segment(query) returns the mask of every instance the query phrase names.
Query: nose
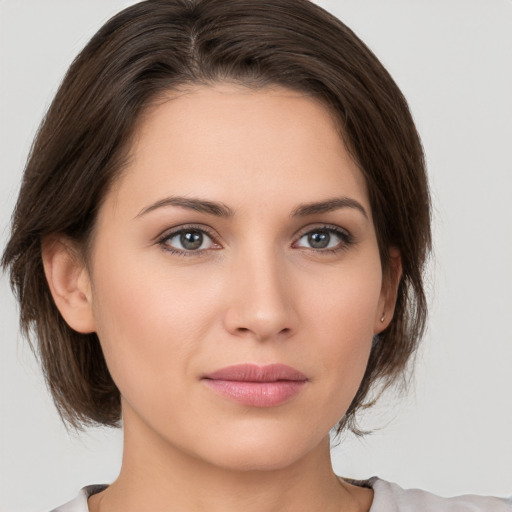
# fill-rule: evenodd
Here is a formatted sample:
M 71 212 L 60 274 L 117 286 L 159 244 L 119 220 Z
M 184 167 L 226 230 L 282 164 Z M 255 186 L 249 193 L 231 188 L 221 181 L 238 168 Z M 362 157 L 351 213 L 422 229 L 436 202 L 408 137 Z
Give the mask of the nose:
M 298 322 L 298 317 L 295 305 L 292 282 L 285 262 L 279 260 L 270 249 L 265 253 L 260 251 L 247 257 L 242 257 L 233 263 L 228 280 L 229 284 L 228 303 L 225 312 L 225 328 L 233 335 L 238 337 L 251 338 L 260 341 L 275 339 L 287 338 L 295 332 Z

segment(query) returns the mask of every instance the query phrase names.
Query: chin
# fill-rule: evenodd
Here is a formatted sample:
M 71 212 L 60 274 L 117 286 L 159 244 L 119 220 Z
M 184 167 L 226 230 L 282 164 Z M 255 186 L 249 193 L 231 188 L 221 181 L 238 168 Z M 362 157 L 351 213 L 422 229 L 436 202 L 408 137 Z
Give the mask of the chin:
M 289 429 L 282 426 L 280 428 L 254 429 L 238 433 L 230 432 L 209 440 L 202 457 L 214 465 L 227 470 L 240 472 L 257 471 L 276 471 L 290 466 L 304 458 L 324 440 L 329 447 L 329 440 L 328 433 L 324 436 L 311 436 L 302 429 Z

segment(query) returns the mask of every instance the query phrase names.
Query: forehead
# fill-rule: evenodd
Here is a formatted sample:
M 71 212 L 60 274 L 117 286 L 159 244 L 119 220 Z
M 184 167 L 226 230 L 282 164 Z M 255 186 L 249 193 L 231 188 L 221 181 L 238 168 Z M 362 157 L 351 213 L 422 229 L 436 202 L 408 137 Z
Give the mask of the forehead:
M 367 202 L 364 178 L 343 144 L 339 129 L 332 113 L 319 101 L 299 92 L 280 87 L 274 87 L 257 90 L 235 84 L 219 84 L 212 86 L 196 86 L 178 91 L 171 91 L 154 101 L 141 116 L 131 145 L 129 162 L 117 187 L 118 199 L 130 199 L 133 203 L 159 199 L 157 195 L 168 194 L 203 196 L 235 206 L 268 203 L 273 201 L 302 203 L 326 199 L 330 196 L 345 194 L 355 195 L 361 202 Z

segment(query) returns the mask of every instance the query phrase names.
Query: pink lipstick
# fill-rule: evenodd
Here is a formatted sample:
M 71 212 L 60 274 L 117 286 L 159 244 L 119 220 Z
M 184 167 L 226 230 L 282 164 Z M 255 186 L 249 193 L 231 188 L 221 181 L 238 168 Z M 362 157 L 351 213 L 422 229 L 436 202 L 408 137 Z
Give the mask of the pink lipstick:
M 204 376 L 203 380 L 207 386 L 217 392 L 242 404 L 255 407 L 270 407 L 280 405 L 299 393 L 308 380 L 304 374 L 288 366 L 280 364 L 273 364 L 262 366 L 251 364 L 243 364 L 226 367 Z

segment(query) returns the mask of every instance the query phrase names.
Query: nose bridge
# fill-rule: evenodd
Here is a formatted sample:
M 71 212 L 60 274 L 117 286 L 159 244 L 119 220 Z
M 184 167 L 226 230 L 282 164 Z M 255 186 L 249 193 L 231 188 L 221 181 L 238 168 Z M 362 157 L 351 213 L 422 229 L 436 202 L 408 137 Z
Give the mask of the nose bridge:
M 234 257 L 232 262 L 230 302 L 226 316 L 227 327 L 233 333 L 239 335 L 251 335 L 261 340 L 291 332 L 295 327 L 296 319 L 296 313 L 292 299 L 285 259 L 272 245 L 260 245 L 256 247 L 245 247 Z

